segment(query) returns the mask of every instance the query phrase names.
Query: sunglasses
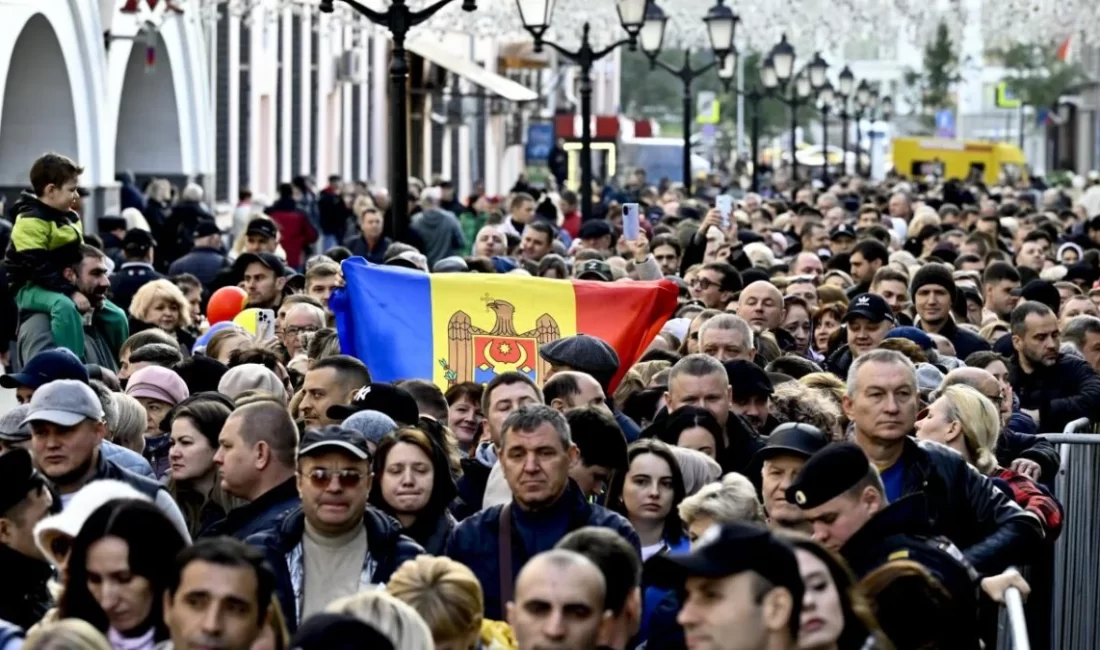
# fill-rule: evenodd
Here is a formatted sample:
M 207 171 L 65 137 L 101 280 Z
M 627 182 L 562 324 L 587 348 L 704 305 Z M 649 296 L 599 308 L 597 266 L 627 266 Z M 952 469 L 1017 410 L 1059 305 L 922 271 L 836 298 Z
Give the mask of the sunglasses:
M 340 470 L 331 470 L 324 468 L 315 468 L 308 473 L 307 477 L 314 488 L 319 489 L 326 489 L 331 483 L 332 478 L 336 478 L 340 487 L 344 489 L 351 489 L 360 485 L 364 478 L 363 474 L 357 470 L 348 469 Z

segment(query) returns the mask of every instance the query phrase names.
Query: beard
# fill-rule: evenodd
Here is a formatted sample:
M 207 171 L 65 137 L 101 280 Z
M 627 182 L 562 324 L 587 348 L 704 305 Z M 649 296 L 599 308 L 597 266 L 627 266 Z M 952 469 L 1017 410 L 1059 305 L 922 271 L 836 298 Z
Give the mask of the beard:
M 77 283 L 76 287 L 89 301 L 94 308 L 98 308 L 102 306 L 106 298 L 106 294 L 110 286 L 100 286 L 97 284 L 86 285 L 81 283 Z

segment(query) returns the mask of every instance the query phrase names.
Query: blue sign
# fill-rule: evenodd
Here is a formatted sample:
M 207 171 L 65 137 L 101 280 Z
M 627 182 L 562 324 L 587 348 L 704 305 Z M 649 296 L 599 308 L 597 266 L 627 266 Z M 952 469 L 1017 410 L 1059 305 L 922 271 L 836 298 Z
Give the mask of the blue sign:
M 553 123 L 533 123 L 528 125 L 525 151 L 526 165 L 545 164 L 549 162 L 550 156 L 555 144 L 555 132 Z
M 956 138 L 956 129 L 955 116 L 953 111 L 949 109 L 945 109 L 937 111 L 935 116 L 936 128 L 936 136 L 943 138 Z

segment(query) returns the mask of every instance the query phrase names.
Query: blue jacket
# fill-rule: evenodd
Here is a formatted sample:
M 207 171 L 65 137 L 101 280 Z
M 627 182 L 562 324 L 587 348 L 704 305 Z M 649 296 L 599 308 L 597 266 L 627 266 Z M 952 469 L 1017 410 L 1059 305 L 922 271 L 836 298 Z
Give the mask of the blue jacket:
M 594 526 L 612 529 L 632 544 L 640 555 L 640 540 L 627 519 L 601 506 L 588 503 L 579 488 L 570 480 L 565 492 L 556 502 L 547 508 L 534 513 L 521 510 L 512 503 L 512 576 L 514 580 L 526 562 L 536 554 L 553 548 L 564 534 L 586 526 Z M 484 596 L 484 616 L 490 620 L 503 620 L 504 605 L 501 601 L 499 561 L 499 525 L 502 506 L 498 505 L 481 511 L 459 523 L 453 532 L 447 546 L 446 555 L 470 568 L 479 579 Z M 537 531 L 538 525 L 528 522 L 552 520 L 556 516 L 566 516 L 567 523 L 564 531 Z M 535 548 L 528 548 L 524 539 L 536 539 Z
M 295 479 L 290 478 L 253 501 L 230 511 L 224 519 L 199 531 L 198 537 L 230 536 L 242 540 L 254 534 L 275 528 L 278 522 L 286 513 L 300 507 L 300 499 Z
M 275 574 L 275 590 L 289 629 L 292 633 L 297 628 L 304 580 L 302 542 L 305 529 L 305 514 L 299 507 L 287 514 L 276 527 L 249 537 L 246 541 L 262 550 Z M 363 519 L 368 541 L 368 553 L 364 560 L 363 572 L 360 580 L 361 588 L 369 588 L 369 585 L 385 584 L 396 569 L 403 563 L 425 553 L 423 548 L 402 534 L 399 522 L 371 506 L 367 506 Z
M 124 469 L 149 479 L 157 480 L 150 464 L 141 454 L 106 440 L 100 443 L 100 455 L 107 460 Z
M 660 603 L 670 594 L 674 594 L 672 590 L 650 585 L 643 584 L 643 592 L 642 613 L 637 641 L 648 641 L 650 621 Z M 658 554 L 685 554 L 690 552 L 690 542 L 686 536 L 671 544 L 665 543 L 669 546 Z

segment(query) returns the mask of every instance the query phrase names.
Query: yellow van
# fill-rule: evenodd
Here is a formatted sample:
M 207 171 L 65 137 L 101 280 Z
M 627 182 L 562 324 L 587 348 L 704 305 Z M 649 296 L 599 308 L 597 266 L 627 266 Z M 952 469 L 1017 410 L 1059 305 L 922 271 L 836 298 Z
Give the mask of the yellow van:
M 900 175 L 910 178 L 921 178 L 931 174 L 946 179 L 957 179 L 970 182 L 981 181 L 990 186 L 1021 180 L 1027 182 L 1026 160 L 1022 151 L 1014 145 L 996 142 L 970 141 L 930 138 L 897 138 L 892 141 L 892 154 L 895 171 Z

